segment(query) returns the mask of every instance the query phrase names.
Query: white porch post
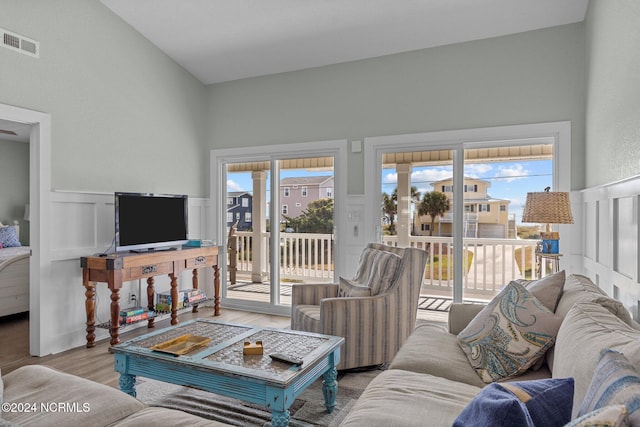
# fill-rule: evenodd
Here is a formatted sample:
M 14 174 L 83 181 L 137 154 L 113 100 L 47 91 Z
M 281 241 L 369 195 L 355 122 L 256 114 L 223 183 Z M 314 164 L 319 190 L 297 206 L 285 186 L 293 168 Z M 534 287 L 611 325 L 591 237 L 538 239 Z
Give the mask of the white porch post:
M 264 171 L 252 171 L 253 187 L 253 192 L 252 219 L 253 225 L 252 248 L 252 274 L 251 278 L 253 283 L 262 283 L 265 275 L 267 262 L 267 251 L 266 240 L 262 238 L 266 231 L 266 207 L 267 203 L 266 196 L 266 181 L 267 173 Z
M 398 195 L 397 204 L 397 237 L 398 247 L 406 247 L 410 246 L 411 220 L 410 215 L 411 199 L 410 176 L 412 167 L 411 163 L 396 164 L 397 180 L 397 190 Z

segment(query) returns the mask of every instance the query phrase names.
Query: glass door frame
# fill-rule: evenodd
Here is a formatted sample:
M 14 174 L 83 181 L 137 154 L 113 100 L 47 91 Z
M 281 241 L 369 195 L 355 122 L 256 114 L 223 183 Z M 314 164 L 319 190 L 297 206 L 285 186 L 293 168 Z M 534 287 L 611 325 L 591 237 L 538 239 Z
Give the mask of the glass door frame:
M 463 236 L 462 230 L 464 202 L 463 184 L 464 178 L 464 149 L 532 144 L 539 143 L 553 143 L 553 191 L 571 191 L 571 121 L 555 122 L 482 128 L 375 137 L 364 138 L 365 165 L 372 165 L 364 171 L 365 212 L 364 231 L 366 241 L 381 241 L 380 220 L 380 197 L 382 181 L 382 157 L 385 152 L 406 152 L 439 150 L 452 150 L 454 154 L 453 168 L 454 188 L 453 208 L 454 214 L 453 240 L 454 252 L 454 277 L 453 302 L 463 302 L 463 283 L 462 258 Z M 569 248 L 566 252 L 570 255 L 574 246 L 579 254 L 580 246 L 578 238 L 580 226 L 559 225 L 565 243 Z M 564 260 L 570 264 L 563 267 L 571 271 L 571 256 Z
M 226 239 L 226 218 L 227 180 L 226 165 L 231 163 L 254 162 L 269 162 L 271 169 L 271 189 L 272 201 L 269 205 L 269 218 L 278 218 L 280 214 L 277 199 L 279 192 L 279 160 L 309 157 L 334 157 L 334 231 L 335 241 L 334 264 L 334 282 L 346 267 L 340 260 L 344 259 L 340 231 L 346 224 L 347 178 L 347 140 L 329 140 L 323 141 L 259 146 L 210 150 L 210 209 L 208 225 L 212 237 L 220 247 L 220 259 L 226 261 L 220 263 L 220 280 L 226 282 L 227 272 L 227 248 L 223 243 Z M 279 297 L 274 298 L 272 286 L 270 303 L 247 301 L 227 298 L 226 286 L 221 286 L 221 303 L 223 307 L 273 314 L 290 315 L 291 307 L 278 304 Z M 278 227 L 271 227 L 270 252 L 278 256 L 271 256 L 272 267 L 270 281 L 275 284 L 279 279 L 279 243 L 280 239 Z

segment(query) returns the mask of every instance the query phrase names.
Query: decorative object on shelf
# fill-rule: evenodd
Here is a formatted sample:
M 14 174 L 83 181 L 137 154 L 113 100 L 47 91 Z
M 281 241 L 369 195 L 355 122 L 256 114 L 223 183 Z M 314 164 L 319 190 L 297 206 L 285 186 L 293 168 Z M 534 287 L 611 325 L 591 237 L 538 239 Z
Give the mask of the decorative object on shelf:
M 262 341 L 259 340 L 254 343 L 249 342 L 245 341 L 243 347 L 243 355 L 263 355 L 263 346 Z
M 544 192 L 528 192 L 521 222 L 546 224 L 545 232 L 541 232 L 541 253 L 554 254 L 559 253 L 559 234 L 551 231 L 550 224 L 574 224 L 570 203 L 569 192 L 551 192 L 548 186 Z

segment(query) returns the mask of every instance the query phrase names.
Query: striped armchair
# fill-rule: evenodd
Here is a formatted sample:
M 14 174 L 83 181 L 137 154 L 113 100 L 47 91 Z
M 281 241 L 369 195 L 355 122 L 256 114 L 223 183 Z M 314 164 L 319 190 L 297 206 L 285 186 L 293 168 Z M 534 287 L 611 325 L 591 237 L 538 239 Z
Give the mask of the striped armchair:
M 423 280 L 427 256 L 425 251 L 413 248 L 398 248 L 371 242 L 362 254 L 358 271 L 354 280 L 359 283 L 368 283 L 370 288 L 379 288 L 380 293 L 370 296 L 342 296 L 344 290 L 342 283 L 351 281 L 341 280 L 341 284 L 297 284 L 292 286 L 292 306 L 291 329 L 344 337 L 345 343 L 341 350 L 341 360 L 337 368 L 341 370 L 374 365 L 390 362 L 406 339 L 414 329 L 419 295 Z M 396 254 L 391 256 L 399 259 L 393 272 L 380 266 L 390 265 L 375 256 L 381 252 Z M 390 282 L 380 288 L 380 283 L 375 283 L 386 275 Z

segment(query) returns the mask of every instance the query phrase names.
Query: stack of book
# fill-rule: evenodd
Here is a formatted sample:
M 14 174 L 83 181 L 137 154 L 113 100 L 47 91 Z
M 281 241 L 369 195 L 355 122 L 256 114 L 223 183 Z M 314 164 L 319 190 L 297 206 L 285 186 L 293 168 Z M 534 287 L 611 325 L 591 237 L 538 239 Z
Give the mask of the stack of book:
M 171 311 L 172 307 L 171 291 L 156 293 L 157 299 L 155 309 L 156 312 L 166 312 Z M 177 309 L 181 309 L 184 308 L 185 291 L 178 291 Z
M 205 300 L 206 300 L 206 293 L 200 290 L 196 289 L 185 290 L 185 296 L 184 303 L 193 305 Z
M 120 311 L 120 324 L 123 325 L 129 324 L 140 321 L 149 319 L 155 316 L 154 312 L 145 308 L 137 307 L 133 308 L 125 309 Z

